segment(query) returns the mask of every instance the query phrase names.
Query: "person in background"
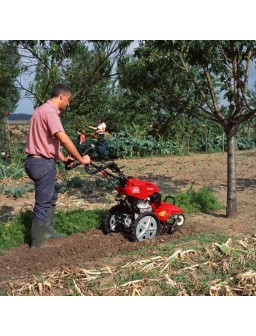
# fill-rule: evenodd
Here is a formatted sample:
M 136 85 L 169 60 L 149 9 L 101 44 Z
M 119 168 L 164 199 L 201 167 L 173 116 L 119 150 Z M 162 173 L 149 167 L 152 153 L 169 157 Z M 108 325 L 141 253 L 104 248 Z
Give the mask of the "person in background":
M 79 132 L 79 142 L 80 146 L 83 142 L 85 142 L 86 139 L 85 130 L 81 130 L 81 132 Z
M 32 215 L 31 238 L 32 241 L 31 248 L 40 248 L 45 246 L 44 240 L 51 238 L 62 238 L 65 236 L 57 234 L 54 228 L 54 211 L 58 197 L 56 185 L 56 175 L 55 164 L 56 160 L 72 165 L 74 162 L 74 158 L 82 164 L 90 164 L 90 157 L 87 155 L 81 156 L 74 144 L 64 130 L 61 122 L 60 115 L 70 104 L 71 98 L 71 92 L 69 88 L 62 84 L 58 84 L 53 87 L 50 99 L 34 111 L 31 118 L 27 139 L 26 150 L 27 158 L 25 161 L 25 170 L 27 174 L 35 183 L 35 202 Z M 61 151 L 61 145 L 65 148 L 70 155 L 66 156 Z
M 93 136 L 94 137 L 98 138 L 99 137 L 104 137 L 104 133 L 106 132 L 106 126 L 105 122 L 104 122 L 102 117 L 100 116 L 98 119 L 98 123 L 97 127 L 89 126 L 90 128 L 95 130 L 95 132 Z

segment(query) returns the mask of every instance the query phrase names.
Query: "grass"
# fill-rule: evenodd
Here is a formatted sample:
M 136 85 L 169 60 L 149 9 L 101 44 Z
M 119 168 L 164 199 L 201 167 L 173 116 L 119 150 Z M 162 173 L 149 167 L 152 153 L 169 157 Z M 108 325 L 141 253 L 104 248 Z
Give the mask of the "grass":
M 86 231 L 95 228 L 99 228 L 106 214 L 107 210 L 95 209 L 97 210 L 83 210 L 79 209 L 66 212 L 67 211 L 59 211 L 55 216 L 55 227 L 57 232 L 64 233 L 67 235 L 70 235 L 77 232 Z M 30 245 L 30 235 L 32 215 L 31 210 L 27 210 L 19 213 L 17 217 L 10 221 L 2 223 L 0 223 L 0 252 L 3 253 L 10 248 L 17 247 L 25 243 Z

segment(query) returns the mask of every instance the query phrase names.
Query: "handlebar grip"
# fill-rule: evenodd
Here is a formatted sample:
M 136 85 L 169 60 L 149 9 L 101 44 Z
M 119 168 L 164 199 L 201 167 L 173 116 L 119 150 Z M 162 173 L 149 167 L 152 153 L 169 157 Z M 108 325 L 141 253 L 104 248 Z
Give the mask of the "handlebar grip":
M 69 160 L 69 161 L 65 163 L 65 169 L 67 170 L 71 170 L 75 168 L 81 164 L 79 161 L 75 161 L 75 162 L 71 160 Z
M 93 175 L 94 175 L 100 172 L 106 168 L 102 165 L 99 166 L 95 165 L 91 160 L 90 164 L 84 165 L 85 170 L 88 174 Z

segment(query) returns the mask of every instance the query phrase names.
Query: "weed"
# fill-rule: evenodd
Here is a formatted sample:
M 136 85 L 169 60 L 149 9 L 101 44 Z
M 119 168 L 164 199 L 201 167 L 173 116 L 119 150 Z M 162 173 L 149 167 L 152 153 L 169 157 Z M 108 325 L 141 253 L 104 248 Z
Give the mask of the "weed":
M 178 292 L 179 294 L 179 290 L 178 286 L 175 286 L 175 284 L 171 285 L 164 281 L 160 281 L 159 284 L 160 289 L 161 291 L 161 295 L 168 296 L 177 296 Z
M 8 294 L 6 290 L 1 290 L 0 288 L 0 296 L 8 296 Z
M 195 214 L 200 212 L 207 213 L 207 212 L 219 210 L 224 208 L 224 206 L 220 203 L 215 195 L 213 190 L 206 187 L 202 187 L 200 190 L 196 191 L 191 186 L 186 193 L 180 193 L 176 195 L 176 201 L 177 205 L 185 210 L 185 213 L 190 214 Z
M 77 210 L 73 210 L 69 212 L 61 211 L 58 212 L 55 217 L 55 225 L 57 230 L 68 235 L 79 232 L 89 230 L 95 228 L 99 228 L 105 217 L 107 212 L 107 210 L 98 209 L 94 210 L 83 210 L 79 209 Z
M 69 187 L 78 188 L 83 187 L 83 182 L 81 178 L 77 176 L 75 177 L 74 177 L 69 180 L 67 180 L 67 187 Z
M 127 271 L 127 270 L 120 273 L 115 277 L 116 283 L 118 285 L 124 285 L 125 283 L 134 281 L 138 280 L 142 280 L 144 278 L 144 274 L 142 272 L 136 271 Z
M 105 186 L 106 182 L 103 180 L 99 178 L 97 178 L 96 177 L 95 182 L 96 187 L 101 187 Z
M 6 195 L 10 195 L 15 199 L 17 199 L 21 197 L 26 197 L 26 193 L 29 192 L 33 192 L 34 190 L 34 186 L 29 184 L 30 185 L 17 186 L 19 187 L 11 188 L 7 188 L 4 190 L 4 194 Z

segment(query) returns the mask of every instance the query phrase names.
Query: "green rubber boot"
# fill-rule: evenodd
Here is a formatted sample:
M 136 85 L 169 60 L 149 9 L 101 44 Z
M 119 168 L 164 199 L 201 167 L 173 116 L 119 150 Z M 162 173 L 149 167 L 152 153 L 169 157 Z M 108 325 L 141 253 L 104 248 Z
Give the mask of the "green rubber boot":
M 42 248 L 46 246 L 44 243 L 44 230 L 45 232 L 46 221 L 40 221 L 32 220 L 31 233 L 31 235 L 32 243 L 30 247 L 33 248 Z
M 48 215 L 46 222 L 46 225 L 44 234 L 44 238 L 47 239 L 65 238 L 67 236 L 64 234 L 59 234 L 55 231 L 54 226 L 54 207 L 52 207 L 49 212 Z

